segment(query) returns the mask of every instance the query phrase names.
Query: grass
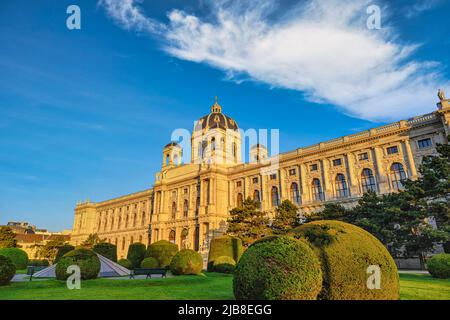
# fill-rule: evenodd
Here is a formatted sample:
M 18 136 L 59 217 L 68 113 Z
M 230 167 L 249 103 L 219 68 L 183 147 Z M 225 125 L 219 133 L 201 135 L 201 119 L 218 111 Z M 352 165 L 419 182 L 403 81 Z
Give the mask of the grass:
M 229 300 L 234 299 L 232 288 L 232 276 L 215 273 L 206 273 L 202 276 L 182 276 L 164 279 L 130 280 L 99 279 L 81 282 L 81 290 L 67 290 L 65 282 L 54 280 L 23 282 L 15 282 L 8 286 L 0 287 L 0 300 L 12 299 L 17 300 L 34 300 L 38 299 L 49 300 L 175 300 L 191 299 L 196 300 Z M 450 300 L 450 280 L 435 279 L 428 275 L 416 274 L 400 274 L 401 299 L 408 300 L 441 299 Z

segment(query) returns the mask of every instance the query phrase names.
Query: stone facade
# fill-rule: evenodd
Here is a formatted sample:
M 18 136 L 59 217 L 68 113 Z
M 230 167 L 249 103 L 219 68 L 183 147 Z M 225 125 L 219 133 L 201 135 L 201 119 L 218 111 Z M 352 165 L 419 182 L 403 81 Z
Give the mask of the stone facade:
M 211 108 L 211 113 L 197 121 L 191 139 L 191 162 L 181 165 L 182 149 L 177 143 L 169 143 L 163 150 L 163 162 L 161 171 L 157 173 L 153 188 L 137 193 L 98 203 L 87 202 L 76 205 L 72 241 L 77 245 L 90 234 L 95 233 L 117 245 L 119 257 L 125 257 L 129 243 L 140 242 L 146 244 L 163 239 L 177 243 L 180 248 L 191 248 L 206 254 L 210 239 L 225 230 L 229 211 L 233 208 L 241 205 L 244 199 L 249 197 L 260 200 L 262 209 L 273 216 L 274 208 L 283 200 L 288 199 L 297 204 L 301 213 L 307 215 L 319 210 L 327 202 L 339 202 L 350 207 L 369 189 L 381 194 L 395 191 L 402 187 L 401 180 L 405 178 L 415 179 L 422 156 L 434 154 L 436 143 L 448 143 L 446 136 L 450 133 L 450 102 L 440 91 L 438 108 L 435 112 L 372 129 L 270 157 L 265 146 L 258 144 L 250 148 L 250 162 L 244 164 L 241 157 L 242 135 L 235 121 L 222 113 L 222 109 L 217 100 Z

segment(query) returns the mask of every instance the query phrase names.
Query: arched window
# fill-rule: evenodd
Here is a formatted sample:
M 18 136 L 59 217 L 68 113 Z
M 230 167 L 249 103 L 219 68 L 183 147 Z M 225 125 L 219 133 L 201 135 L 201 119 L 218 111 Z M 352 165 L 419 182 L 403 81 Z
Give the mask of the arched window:
M 133 244 L 134 243 L 134 239 L 132 235 L 130 239 L 130 244 Z
M 323 201 L 324 199 L 324 194 L 322 188 L 321 183 L 319 179 L 315 178 L 312 182 L 312 188 L 313 200 L 318 201 Z
M 234 142 L 232 142 L 232 156 L 235 161 L 237 157 L 237 150 L 236 143 Z
M 243 206 L 243 197 L 242 193 L 238 193 L 237 196 L 237 206 L 238 208 L 242 208 Z
M 169 241 L 173 243 L 176 243 L 176 235 L 175 230 L 171 230 L 169 234 Z
M 254 190 L 253 199 L 258 202 L 261 202 L 260 193 L 260 191 L 258 190 Z
M 145 210 L 142 214 L 142 224 L 143 226 L 145 224 L 146 216 Z
M 137 215 L 138 214 L 134 213 L 133 218 L 133 227 L 136 227 Z
M 122 250 L 125 250 L 126 241 L 125 237 L 123 237 L 122 242 Z
M 111 230 L 113 230 L 114 226 L 115 219 L 113 214 L 111 220 L 111 221 L 110 231 Z
M 125 228 L 129 227 L 128 226 L 129 215 L 127 213 L 125 223 Z
M 342 174 L 337 174 L 335 181 L 335 185 L 336 193 L 337 198 L 343 198 L 348 197 L 349 194 L 346 180 L 345 176 Z
M 394 190 L 399 190 L 403 188 L 402 180 L 403 181 L 407 179 L 407 178 L 403 165 L 399 163 L 393 163 L 391 166 L 390 170 L 390 174 L 392 185 Z
M 169 165 L 170 161 L 170 155 L 168 154 L 166 154 L 165 161 L 165 165 Z
M 178 165 L 178 156 L 176 153 L 173 158 L 173 161 L 174 165 Z
M 177 206 L 176 202 L 173 202 L 172 205 L 172 219 L 176 219 Z
M 142 240 L 143 238 L 141 234 L 139 237 L 139 243 L 142 243 Z
M 275 207 L 279 206 L 279 201 L 278 188 L 274 186 L 271 190 L 271 194 L 272 206 Z
M 189 204 L 187 199 L 185 199 L 184 202 L 183 209 L 183 213 L 185 218 L 189 218 L 188 217 Z
M 364 193 L 371 191 L 376 192 L 377 190 L 376 182 L 375 178 L 371 169 L 366 168 L 364 169 L 363 170 L 361 176 L 361 181 L 363 192 Z
M 216 149 L 216 144 L 215 137 L 212 137 L 211 142 L 211 150 L 213 153 Z
M 290 189 L 291 197 L 291 201 L 295 204 L 300 204 L 300 195 L 298 185 L 295 181 L 293 184 L 292 182 Z
M 188 228 L 187 230 L 186 228 L 182 230 L 181 235 L 181 246 L 183 249 L 187 249 L 188 247 L 188 243 L 187 239 L 188 235 Z
M 122 219 L 120 214 L 119 217 L 118 222 L 118 226 L 117 229 L 120 229 L 121 227 L 121 223 Z

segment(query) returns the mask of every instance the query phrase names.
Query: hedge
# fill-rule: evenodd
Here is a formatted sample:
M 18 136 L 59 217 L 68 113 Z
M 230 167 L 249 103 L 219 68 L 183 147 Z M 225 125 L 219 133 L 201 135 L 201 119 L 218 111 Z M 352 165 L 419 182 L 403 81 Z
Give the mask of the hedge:
M 323 220 L 305 224 L 293 230 L 293 236 L 306 239 L 312 244 L 317 255 L 321 261 L 323 276 L 323 289 L 318 298 L 329 300 L 399 300 L 399 277 L 397 268 L 392 257 L 382 243 L 368 232 L 356 226 L 344 222 L 329 220 Z M 368 266 L 379 266 L 381 273 L 381 289 L 369 289 L 368 282 L 371 271 Z
M 3 256 L 0 255 L 0 286 L 9 285 L 10 281 L 14 276 L 16 271 L 16 267 L 12 261 L 9 257 Z
M 110 244 L 112 243 L 103 242 L 97 244 L 93 246 L 93 251 L 97 253 L 114 262 L 117 262 L 117 249 L 116 245 Z
M 149 257 L 142 260 L 140 267 L 143 268 L 158 268 L 159 264 L 158 260 L 152 257 Z
M 130 244 L 127 255 L 127 259 L 131 262 L 133 268 L 139 268 L 143 259 L 145 258 L 146 250 L 146 248 L 144 244 L 140 243 L 132 243 L 134 244 Z
M 213 265 L 213 270 L 214 272 L 225 273 L 233 273 L 235 269 L 236 263 L 231 257 L 226 256 L 222 256 L 215 259 Z
M 441 254 L 437 254 L 430 258 L 427 262 L 427 267 L 429 272 L 433 277 L 445 279 L 450 278 L 450 254 L 443 253 Z
M 152 257 L 158 260 L 159 264 L 159 267 L 164 268 L 168 267 L 170 264 L 172 259 L 178 251 L 178 246 L 175 244 L 165 240 L 161 240 L 156 242 L 149 245 L 147 249 L 145 257 Z
M 305 241 L 298 240 L 287 236 L 271 236 L 255 242 L 245 251 L 237 265 L 234 272 L 233 287 L 235 298 L 239 300 L 315 300 L 322 288 L 322 275 L 320 263 L 313 250 Z
M 28 262 L 28 256 L 26 252 L 18 248 L 4 248 L 0 249 L 0 255 L 3 256 L 10 258 L 11 260 L 14 264 L 17 270 L 19 270 L 26 269 Z
M 231 257 L 234 261 L 238 262 L 243 252 L 242 240 L 236 237 L 228 236 L 222 236 L 217 238 L 213 238 L 210 243 L 210 249 L 208 259 L 208 271 L 213 271 L 214 260 L 219 257 L 226 256 Z
M 173 275 L 197 275 L 201 273 L 203 266 L 203 259 L 201 255 L 193 250 L 189 249 L 183 249 L 176 254 L 173 258 L 170 264 L 170 269 Z
M 39 260 L 33 259 L 35 260 L 29 260 L 28 265 L 29 266 L 46 267 L 50 265 L 48 260 Z
M 67 268 L 72 265 L 77 265 L 80 267 L 81 277 L 82 280 L 95 279 L 99 275 L 101 265 L 98 256 L 92 250 L 84 248 L 80 248 L 71 251 L 65 254 L 59 261 L 55 268 L 56 276 L 57 280 L 65 280 L 71 275 L 67 273 Z
M 67 244 L 65 244 L 60 247 L 59 247 L 55 258 L 54 263 L 58 263 L 61 258 L 67 253 L 75 249 L 75 247 L 71 245 Z
M 127 259 L 120 259 L 117 263 L 123 267 L 124 267 L 130 270 L 133 269 L 132 263 Z

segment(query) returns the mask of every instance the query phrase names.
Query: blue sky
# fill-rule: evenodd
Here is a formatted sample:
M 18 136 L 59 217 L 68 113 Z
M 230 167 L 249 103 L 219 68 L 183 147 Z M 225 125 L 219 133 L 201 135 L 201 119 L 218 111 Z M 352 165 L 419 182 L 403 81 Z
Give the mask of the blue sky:
M 241 128 L 280 129 L 280 150 L 286 151 L 434 110 L 437 88 L 442 87 L 449 89 L 450 42 L 449 1 L 395 1 L 395 5 L 389 2 L 345 1 L 280 1 L 266 0 L 245 2 L 246 6 L 232 1 L 160 1 L 106 0 L 46 1 L 2 0 L 0 8 L 0 224 L 13 220 L 25 220 L 44 228 L 55 230 L 72 227 L 73 209 L 76 202 L 87 198 L 97 201 L 149 188 L 162 161 L 161 151 L 175 128 L 191 129 L 195 120 L 208 113 L 216 94 L 225 113 L 235 119 Z M 365 8 L 376 3 L 381 9 L 382 30 L 367 30 Z M 66 7 L 76 3 L 81 9 L 81 30 L 67 30 L 66 25 Z

